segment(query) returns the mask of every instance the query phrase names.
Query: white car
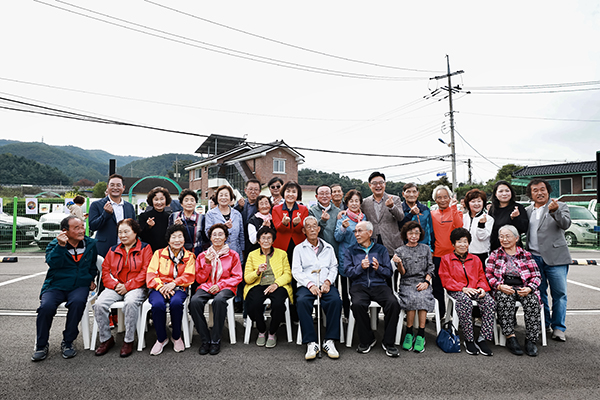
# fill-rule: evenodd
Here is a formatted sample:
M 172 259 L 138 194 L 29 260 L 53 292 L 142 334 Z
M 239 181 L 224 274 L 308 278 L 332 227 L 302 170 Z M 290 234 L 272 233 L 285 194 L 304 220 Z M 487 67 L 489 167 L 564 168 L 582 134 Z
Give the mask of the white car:
M 571 246 L 581 243 L 586 243 L 595 244 L 597 239 L 598 234 L 594 232 L 594 228 L 597 224 L 596 217 L 585 207 L 573 205 L 569 205 L 570 216 L 571 220 L 571 226 L 565 231 L 565 237 L 568 245 Z
M 41 216 L 39 221 L 35 229 L 35 241 L 38 246 L 43 250 L 45 250 L 48 244 L 61 233 L 60 223 L 68 214 L 61 212 L 53 212 Z

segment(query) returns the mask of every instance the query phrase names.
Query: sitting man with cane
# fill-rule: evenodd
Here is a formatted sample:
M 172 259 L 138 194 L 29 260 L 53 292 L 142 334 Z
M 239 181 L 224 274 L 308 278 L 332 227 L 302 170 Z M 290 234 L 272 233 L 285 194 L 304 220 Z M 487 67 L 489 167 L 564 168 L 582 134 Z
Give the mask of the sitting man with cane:
M 321 357 L 321 349 L 325 351 L 330 358 L 335 359 L 340 357 L 334 343 L 340 336 L 340 321 L 342 302 L 338 291 L 333 284 L 336 280 L 338 269 L 337 261 L 333 247 L 318 237 L 320 229 L 318 221 L 315 217 L 309 216 L 304 219 L 303 226 L 303 231 L 307 238 L 294 249 L 292 267 L 292 274 L 298 285 L 297 294 L 297 309 L 302 335 L 302 340 L 308 347 L 305 356 L 305 360 L 311 360 L 318 356 Z M 325 312 L 327 323 L 324 341 L 321 348 L 320 310 L 321 305 Z M 314 300 L 317 300 L 318 335 L 315 331 L 312 316 Z

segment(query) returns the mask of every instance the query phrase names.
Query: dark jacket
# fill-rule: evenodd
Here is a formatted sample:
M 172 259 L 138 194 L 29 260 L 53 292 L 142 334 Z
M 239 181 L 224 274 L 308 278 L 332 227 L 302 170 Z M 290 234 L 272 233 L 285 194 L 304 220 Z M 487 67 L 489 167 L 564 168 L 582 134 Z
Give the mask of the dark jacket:
M 367 287 L 387 285 L 386 278 L 390 278 L 393 274 L 393 270 L 390 263 L 390 257 L 386 247 L 375 242 L 368 251 L 368 257 L 371 264 L 374 256 L 379 263 L 379 268 L 375 271 L 372 266 L 366 269 L 362 269 L 362 261 L 367 254 L 366 249 L 357 243 L 346 249 L 344 258 L 345 274 L 351 281 L 352 285 L 359 285 Z
M 96 235 L 98 254 L 104 257 L 110 248 L 111 247 L 117 244 L 117 222 L 114 213 L 110 214 L 103 209 L 109 197 L 105 197 L 90 204 L 89 216 L 88 220 L 90 230 L 96 231 Z M 124 202 L 123 210 L 124 212 L 124 219 L 130 218 L 135 219 L 136 217 L 135 211 L 133 205 L 125 200 Z
M 80 287 L 89 287 L 91 283 L 99 272 L 96 265 L 98 252 L 96 246 L 96 240 L 86 236 L 84 239 L 85 243 L 85 251 L 77 263 L 68 251 L 66 246 L 63 247 L 59 245 L 57 239 L 53 239 L 46 248 L 46 262 L 49 267 L 40 295 L 47 291 L 52 289 L 66 291 L 71 291 Z

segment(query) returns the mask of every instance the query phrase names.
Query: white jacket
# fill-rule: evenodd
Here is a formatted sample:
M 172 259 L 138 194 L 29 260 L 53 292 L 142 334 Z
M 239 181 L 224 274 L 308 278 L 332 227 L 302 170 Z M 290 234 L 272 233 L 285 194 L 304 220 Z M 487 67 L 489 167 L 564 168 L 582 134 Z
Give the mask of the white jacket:
M 292 274 L 298 285 L 308 287 L 311 282 L 317 285 L 317 278 L 320 286 L 325 280 L 329 280 L 333 286 L 336 282 L 338 267 L 337 259 L 333 247 L 319 237 L 319 251 L 317 255 L 307 239 L 296 246 L 293 253 L 292 270 Z M 310 273 L 317 269 L 321 269 L 319 277 L 316 273 Z
M 469 253 L 476 254 L 489 253 L 490 249 L 490 237 L 494 223 L 494 219 L 490 215 L 482 213 L 472 219 L 469 212 L 463 214 L 463 227 L 471 232 L 472 240 L 469 247 Z M 479 220 L 485 215 L 487 219 L 484 228 L 478 228 Z

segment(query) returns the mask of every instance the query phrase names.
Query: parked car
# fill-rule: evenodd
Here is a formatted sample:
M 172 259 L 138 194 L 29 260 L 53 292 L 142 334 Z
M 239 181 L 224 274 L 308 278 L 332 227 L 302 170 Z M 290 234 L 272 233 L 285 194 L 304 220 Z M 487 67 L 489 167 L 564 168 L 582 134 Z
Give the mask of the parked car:
M 594 228 L 597 224 L 596 216 L 595 216 L 585 207 L 573 205 L 568 205 L 572 222 L 570 227 L 566 230 L 565 235 L 566 241 L 569 246 L 575 245 L 579 243 L 589 243 L 593 244 L 596 243 L 597 237 L 597 233 L 594 232 Z
M 31 218 L 21 217 L 17 216 L 16 227 L 16 242 L 18 246 L 26 246 L 34 240 L 35 228 L 37 221 Z M 13 216 L 2 212 L 0 215 L 0 244 L 3 246 L 12 245 L 12 238 Z
M 52 212 L 41 216 L 40 219 L 35 228 L 35 242 L 41 249 L 45 250 L 48 244 L 61 233 L 60 223 L 68 214 L 61 212 Z

